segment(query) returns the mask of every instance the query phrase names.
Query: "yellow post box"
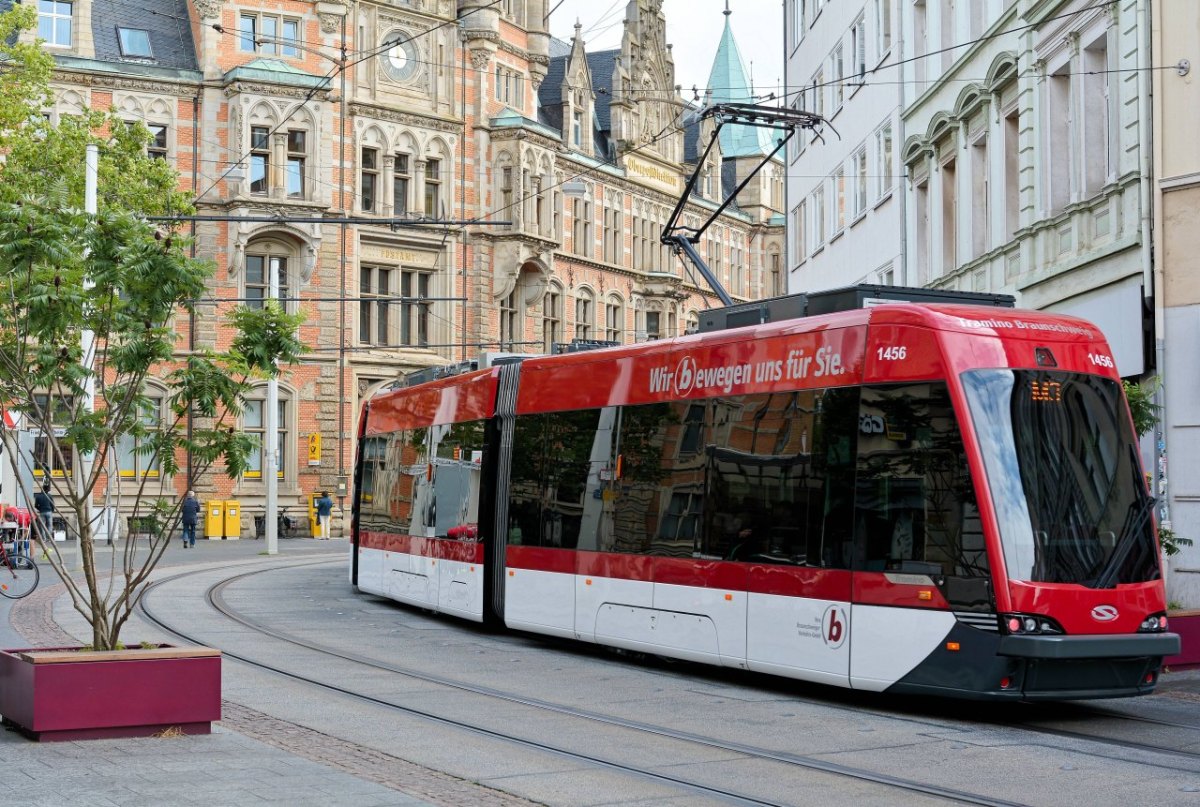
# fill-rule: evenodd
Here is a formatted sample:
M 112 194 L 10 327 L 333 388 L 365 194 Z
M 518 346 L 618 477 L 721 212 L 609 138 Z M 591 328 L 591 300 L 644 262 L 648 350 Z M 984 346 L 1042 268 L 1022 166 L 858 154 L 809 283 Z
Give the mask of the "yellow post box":
M 208 502 L 205 508 L 205 518 L 204 522 L 205 536 L 210 540 L 219 540 L 223 538 L 225 501 L 220 500 Z
M 224 502 L 224 537 L 228 540 L 235 540 L 240 539 L 241 533 L 240 500 L 228 500 Z
M 307 496 L 308 514 L 310 529 L 310 537 L 317 538 L 320 534 L 320 527 L 316 512 L 316 501 L 319 497 L 319 493 L 311 493 Z

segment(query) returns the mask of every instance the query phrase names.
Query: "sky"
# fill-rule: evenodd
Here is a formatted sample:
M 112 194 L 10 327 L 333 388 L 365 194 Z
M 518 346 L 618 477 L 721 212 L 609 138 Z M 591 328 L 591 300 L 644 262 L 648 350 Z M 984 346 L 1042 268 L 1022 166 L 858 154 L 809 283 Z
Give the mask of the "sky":
M 683 86 L 689 99 L 692 85 L 704 90 L 724 25 L 725 0 L 664 0 L 663 6 L 667 29 L 667 40 L 673 47 L 677 83 Z M 729 0 L 733 31 L 747 68 L 752 73 L 756 92 L 768 92 L 782 84 L 783 69 L 782 0 Z M 558 0 L 549 0 L 551 34 L 568 42 L 573 35 L 576 18 L 581 22 L 587 51 L 619 48 L 625 9 L 629 0 L 565 0 L 555 9 Z

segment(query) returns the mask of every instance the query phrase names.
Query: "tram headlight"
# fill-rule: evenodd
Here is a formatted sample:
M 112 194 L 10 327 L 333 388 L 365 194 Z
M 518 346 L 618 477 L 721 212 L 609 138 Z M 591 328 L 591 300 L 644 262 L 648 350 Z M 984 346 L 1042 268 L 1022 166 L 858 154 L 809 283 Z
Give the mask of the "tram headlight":
M 1045 616 L 1022 614 L 1003 614 L 1002 623 L 1009 634 L 1031 635 L 1046 634 L 1064 634 L 1062 628 L 1053 620 Z
M 1167 630 L 1167 617 L 1165 613 L 1160 613 L 1151 615 L 1144 619 L 1139 627 L 1139 632 L 1163 632 Z

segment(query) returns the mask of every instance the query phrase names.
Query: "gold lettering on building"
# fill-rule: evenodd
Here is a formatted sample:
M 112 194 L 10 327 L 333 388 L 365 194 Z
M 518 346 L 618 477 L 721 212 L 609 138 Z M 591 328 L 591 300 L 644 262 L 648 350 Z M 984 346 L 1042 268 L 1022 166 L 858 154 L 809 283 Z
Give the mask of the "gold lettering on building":
M 673 192 L 678 192 L 682 186 L 681 179 L 676 171 L 626 154 L 624 158 L 626 172 L 633 178 L 640 179 Z
M 437 260 L 436 253 L 420 251 L 395 247 L 390 247 L 368 244 L 361 244 L 360 249 L 360 258 L 364 261 L 376 261 L 407 265 L 430 266 L 435 265 Z

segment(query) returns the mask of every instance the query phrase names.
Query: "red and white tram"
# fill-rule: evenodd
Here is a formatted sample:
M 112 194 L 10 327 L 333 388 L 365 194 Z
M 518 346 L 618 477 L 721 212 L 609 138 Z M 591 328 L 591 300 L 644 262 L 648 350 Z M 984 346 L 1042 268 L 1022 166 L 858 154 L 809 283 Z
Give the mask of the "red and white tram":
M 532 358 L 380 394 L 363 407 L 356 472 L 351 580 L 360 590 L 463 618 L 662 655 L 866 690 L 999 699 L 1061 699 L 1139 695 L 1154 689 L 1163 656 L 1178 652 L 1179 638 L 1166 630 L 1166 604 L 1152 510 L 1120 381 L 1108 346 L 1094 325 L 1071 317 L 1010 309 L 899 303 L 601 350 Z

